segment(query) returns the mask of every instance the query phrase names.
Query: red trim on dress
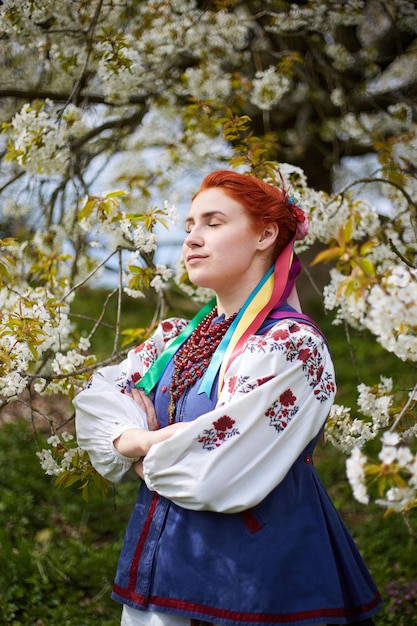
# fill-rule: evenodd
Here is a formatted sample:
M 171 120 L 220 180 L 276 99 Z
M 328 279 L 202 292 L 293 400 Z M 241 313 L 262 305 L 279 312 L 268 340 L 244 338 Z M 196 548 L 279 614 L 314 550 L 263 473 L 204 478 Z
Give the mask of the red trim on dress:
M 252 512 L 250 508 L 241 512 L 240 514 L 246 526 L 251 533 L 255 533 L 262 529 L 262 525 Z
M 296 624 L 301 621 L 316 618 L 359 618 L 369 611 L 376 607 L 380 602 L 380 594 L 376 592 L 372 601 L 348 611 L 343 608 L 337 608 L 333 609 L 327 608 L 303 611 L 289 614 L 277 613 L 250 613 L 218 609 L 183 600 L 178 600 L 156 596 L 150 596 L 148 599 L 148 607 L 151 606 L 156 609 L 160 607 L 191 613 L 203 614 L 205 618 L 214 619 L 221 618 L 238 623 L 252 622 L 257 624 L 286 623 L 292 623 Z M 144 596 L 127 590 L 115 585 L 114 590 L 119 596 L 143 606 L 146 600 Z
M 137 584 L 138 566 L 143 550 L 151 525 L 155 511 L 159 498 L 159 494 L 154 493 L 148 513 L 134 553 L 131 565 L 128 587 L 129 592 L 134 592 Z

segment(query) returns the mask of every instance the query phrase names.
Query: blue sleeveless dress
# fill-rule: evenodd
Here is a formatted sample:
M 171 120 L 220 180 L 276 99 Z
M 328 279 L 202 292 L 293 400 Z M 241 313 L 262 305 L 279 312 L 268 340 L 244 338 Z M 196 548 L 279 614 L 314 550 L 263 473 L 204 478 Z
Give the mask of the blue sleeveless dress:
M 112 596 L 115 600 L 140 610 L 148 610 L 174 614 L 227 626 L 259 626 L 267 624 L 296 625 L 347 624 L 364 620 L 380 609 L 381 597 L 351 537 L 329 497 L 314 467 L 313 455 L 320 433 L 306 447 L 281 483 L 257 506 L 239 513 L 231 514 L 190 510 L 180 507 L 142 485 L 127 530 L 119 562 Z M 176 420 L 192 420 L 214 408 L 218 397 L 215 384 L 210 397 L 198 394 L 199 384 L 195 383 L 178 402 Z M 166 425 L 169 399 L 167 393 L 174 365 L 170 362 L 156 388 L 155 405 L 162 427 Z M 268 318 L 258 332 L 263 333 L 276 323 L 276 319 Z

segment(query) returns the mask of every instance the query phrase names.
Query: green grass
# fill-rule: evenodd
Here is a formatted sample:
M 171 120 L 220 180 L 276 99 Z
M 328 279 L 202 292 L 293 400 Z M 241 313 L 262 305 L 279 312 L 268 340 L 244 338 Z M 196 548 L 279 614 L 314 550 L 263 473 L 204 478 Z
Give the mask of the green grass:
M 115 626 L 119 624 L 120 606 L 109 598 L 124 531 L 135 499 L 138 483 L 132 480 L 120 485 L 105 498 L 97 493 L 87 505 L 76 488 L 57 489 L 53 479 L 43 473 L 36 456 L 36 444 L 30 425 L 20 420 L 0 427 L 0 623 L 5 626 L 94 626 Z M 402 517 L 396 514 L 385 516 L 383 510 L 376 505 L 362 506 L 354 500 L 345 476 L 343 455 L 329 445 L 317 449 L 316 465 L 331 496 L 353 536 L 384 597 L 384 609 L 374 618 L 377 626 L 417 626 L 417 590 L 416 549 L 416 539 L 411 536 Z M 378 383 L 380 374 L 393 375 L 405 385 L 413 378 L 407 368 L 399 366 L 397 361 L 383 352 L 368 334 L 351 333 L 357 360 L 355 367 L 366 384 Z M 326 332 L 332 348 L 339 384 L 338 402 L 354 406 L 357 376 L 348 356 L 348 348 L 342 329 L 331 325 L 331 319 L 323 317 L 316 311 L 315 317 Z M 127 301 L 123 318 L 125 327 L 142 326 L 151 317 L 146 302 L 134 303 Z M 78 302 L 78 312 L 84 312 L 87 303 L 89 314 L 93 317 L 99 309 L 101 295 Z M 96 341 L 103 354 L 111 350 L 113 338 L 105 328 Z M 387 592 L 388 585 L 399 585 L 391 590 L 395 597 Z
M 10 626 L 86 626 L 99 622 L 104 626 L 116 626 L 119 618 L 119 607 L 109 597 L 114 573 L 123 535 L 135 496 L 137 482 L 122 485 L 108 497 L 95 496 L 89 504 L 85 503 L 75 488 L 57 489 L 52 478 L 45 475 L 39 465 L 33 433 L 25 421 L 2 425 L 0 433 L 0 624 Z

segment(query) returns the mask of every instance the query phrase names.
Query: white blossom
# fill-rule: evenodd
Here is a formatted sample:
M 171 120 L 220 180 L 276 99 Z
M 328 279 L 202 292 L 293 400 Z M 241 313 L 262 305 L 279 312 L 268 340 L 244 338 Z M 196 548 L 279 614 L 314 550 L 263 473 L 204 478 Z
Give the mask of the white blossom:
M 400 443 L 400 438 L 398 432 L 394 431 L 388 431 L 384 432 L 381 438 L 382 443 L 386 446 L 396 446 Z
M 376 503 L 380 505 L 398 512 L 404 511 L 406 509 L 415 501 L 417 495 L 415 490 L 407 487 L 405 488 L 394 487 L 389 489 L 386 493 L 386 499 L 377 499 Z
M 155 270 L 155 275 L 150 284 L 155 290 L 158 293 L 162 292 L 167 286 L 168 282 L 174 273 L 172 269 L 162 264 L 157 264 Z
M 43 393 L 47 387 L 47 382 L 45 378 L 41 377 L 34 381 L 34 390 L 38 393 L 42 395 Z
M 54 434 L 47 439 L 47 443 L 53 447 L 55 447 L 55 448 L 61 443 L 60 438 L 58 435 Z
M 409 464 L 413 461 L 413 456 L 410 449 L 406 446 L 402 446 L 398 448 L 397 453 L 397 462 L 401 467 L 408 468 Z
M 70 449 L 65 451 L 61 462 L 61 467 L 62 471 L 64 471 L 68 470 L 72 466 L 72 462 L 74 457 L 78 452 L 78 448 L 72 448 Z
M 89 339 L 85 337 L 81 337 L 79 340 L 78 345 L 78 349 L 80 352 L 84 352 L 88 350 L 90 348 L 91 344 L 90 340 Z
M 140 226 L 135 228 L 133 232 L 133 240 L 135 247 L 138 251 L 138 252 L 151 253 L 155 251 L 157 246 L 158 238 L 154 233 L 147 231 L 144 227 Z
M 11 123 L 10 135 L 14 143 L 14 147 L 19 153 L 17 160 L 20 165 L 30 173 L 35 174 L 41 173 L 47 175 L 62 174 L 68 167 L 70 156 L 70 142 L 73 137 L 81 135 L 86 129 L 81 111 L 72 105 L 68 106 L 62 114 L 50 100 L 46 100 L 44 105 L 40 108 L 33 107 L 29 104 L 25 104 L 19 113 L 14 116 Z
M 330 95 L 330 96 L 332 103 L 336 106 L 340 106 L 344 103 L 345 99 L 342 89 L 338 88 L 334 89 Z
M 123 291 L 129 296 L 135 299 L 143 298 L 145 297 L 145 293 L 144 292 L 140 290 L 136 290 L 128 288 L 129 287 L 124 287 Z
M 203 100 L 221 98 L 226 100 L 232 90 L 231 80 L 231 76 L 223 71 L 220 63 L 207 63 L 202 67 L 195 67 L 187 68 L 184 76 L 189 93 L 194 97 Z
M 383 446 L 381 450 L 378 455 L 378 457 L 384 465 L 389 465 L 393 463 L 394 463 L 397 457 L 397 450 L 395 447 L 391 446 Z
M 40 461 L 41 466 L 45 473 L 45 474 L 57 476 L 63 472 L 62 468 L 59 464 L 54 458 L 51 451 L 52 450 L 44 449 L 36 453 Z
M 17 398 L 26 388 L 28 382 L 27 378 L 16 371 L 9 372 L 0 378 L 0 394 L 9 399 Z
M 179 217 L 177 208 L 176 208 L 175 204 L 169 204 L 167 200 L 165 200 L 164 203 L 164 211 L 167 216 L 168 220 L 175 226 L 178 222 Z
M 81 354 L 77 350 L 73 349 L 65 353 L 57 352 L 51 364 L 52 370 L 57 374 L 66 374 L 73 373 L 77 368 L 81 367 L 87 357 Z
M 417 361 L 417 272 L 402 265 L 391 265 L 380 283 L 373 286 L 369 294 L 367 304 L 368 309 L 364 321 L 367 327 L 371 329 L 383 347 L 403 360 Z
M 13 218 L 13 219 L 25 217 L 29 214 L 31 209 L 29 204 L 18 202 L 13 198 L 5 198 L 3 202 L 2 209 L 3 216 L 6 218 Z
M 417 454 L 416 454 L 413 459 L 409 466 L 410 475 L 411 475 L 410 479 L 409 484 L 415 488 L 417 488 Z
M 282 100 L 291 88 L 291 80 L 287 77 L 279 73 L 276 67 L 271 66 L 267 69 L 256 73 L 253 82 L 253 90 L 250 98 L 252 103 L 259 107 L 260 109 L 269 110 L 281 100 Z
M 367 457 L 363 454 L 359 448 L 353 448 L 349 458 L 346 461 L 346 473 L 353 492 L 354 497 L 360 502 L 367 505 L 369 502 L 369 497 L 367 493 L 365 482 L 365 472 L 364 467 L 367 461 Z

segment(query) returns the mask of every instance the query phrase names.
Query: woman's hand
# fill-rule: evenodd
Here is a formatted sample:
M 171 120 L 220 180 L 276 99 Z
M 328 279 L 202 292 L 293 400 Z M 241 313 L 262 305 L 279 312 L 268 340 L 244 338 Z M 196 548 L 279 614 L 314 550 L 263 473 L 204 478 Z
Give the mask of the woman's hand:
M 187 426 L 189 424 L 186 422 L 181 422 L 170 425 L 166 427 L 153 432 L 149 431 L 142 431 L 149 435 L 147 442 L 148 446 L 147 453 L 152 446 L 152 445 L 168 439 L 176 432 Z M 132 466 L 134 470 L 141 479 L 143 479 L 143 463 L 146 452 L 141 456 L 141 458 L 134 462 Z M 125 433 L 120 437 L 122 437 L 127 433 Z M 128 433 L 132 431 L 127 431 Z
M 155 408 L 152 401 L 146 394 L 143 390 L 133 387 L 130 392 L 132 398 L 135 402 L 145 413 L 147 417 L 148 429 L 151 431 L 157 430 L 160 426 L 156 414 Z
M 133 387 L 130 392 L 132 398 L 136 403 L 145 413 L 147 417 L 148 430 L 141 428 L 133 428 L 126 431 L 113 442 L 116 449 L 123 455 L 129 458 L 137 459 L 133 464 L 133 468 L 140 477 L 143 478 L 143 458 L 154 444 L 159 443 L 171 437 L 177 430 L 182 428 L 188 424 L 180 423 L 173 424 L 161 429 L 152 400 L 147 396 L 143 390 Z
M 146 456 L 153 444 L 161 442 L 169 438 L 179 429 L 187 425 L 186 423 L 179 423 L 170 425 L 162 429 L 151 431 L 141 428 L 131 428 L 123 433 L 113 442 L 115 447 L 121 455 L 134 459 Z

